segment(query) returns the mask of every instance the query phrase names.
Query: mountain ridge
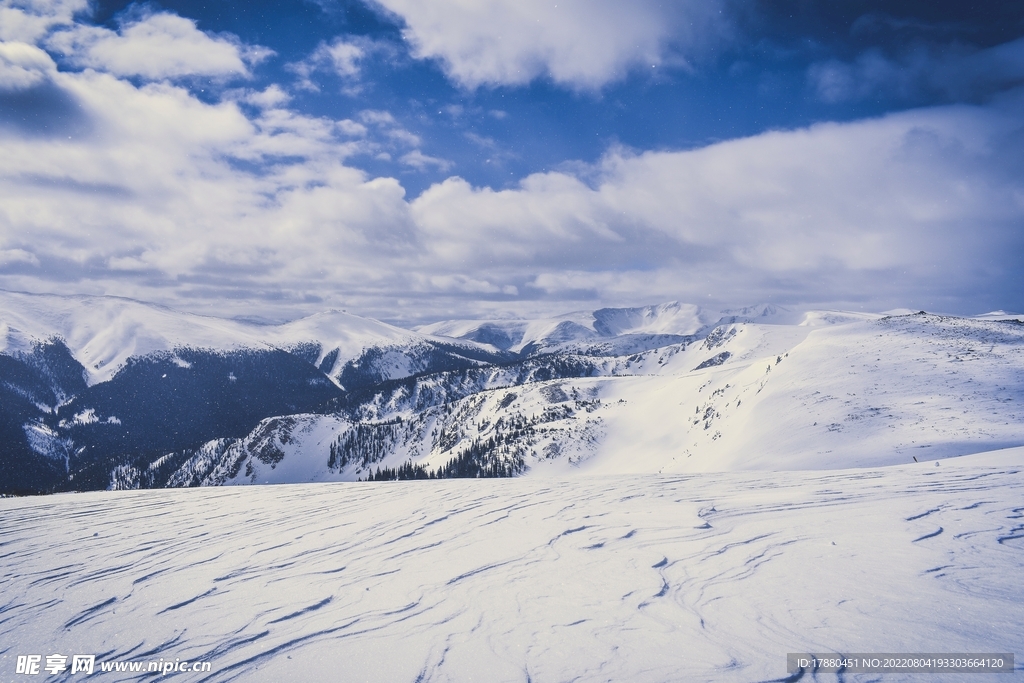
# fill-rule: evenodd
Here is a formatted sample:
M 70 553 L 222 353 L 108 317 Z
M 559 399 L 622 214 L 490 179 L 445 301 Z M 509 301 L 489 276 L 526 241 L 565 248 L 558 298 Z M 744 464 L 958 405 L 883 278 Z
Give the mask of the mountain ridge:
M 529 321 L 445 321 L 411 331 L 334 310 L 278 325 L 257 325 L 193 315 L 123 299 L 0 294 L 0 469 L 3 493 L 90 489 L 325 481 L 393 477 L 514 473 L 528 476 L 874 466 L 1024 444 L 1024 324 L 1000 311 L 972 318 L 899 311 L 893 314 L 792 310 L 768 304 L 716 312 L 677 302 L 622 309 L 604 308 Z M 481 331 L 508 333 L 499 346 L 476 339 Z

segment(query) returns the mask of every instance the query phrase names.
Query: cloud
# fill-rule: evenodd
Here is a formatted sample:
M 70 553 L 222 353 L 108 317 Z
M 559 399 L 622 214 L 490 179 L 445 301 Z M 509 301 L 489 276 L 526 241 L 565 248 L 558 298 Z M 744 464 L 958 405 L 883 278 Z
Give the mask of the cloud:
M 29 44 L 0 54 L 24 85 L 14 96 L 45 88 L 72 103 L 83 124 L 76 129 L 60 124 L 42 135 L 0 125 L 0 287 L 21 290 L 120 294 L 213 313 L 291 317 L 332 306 L 396 320 L 474 314 L 509 305 L 521 313 L 676 299 L 729 304 L 858 301 L 881 307 L 1012 307 L 1024 285 L 1019 264 L 1024 248 L 1024 93 L 1009 93 L 985 105 L 924 108 L 867 120 L 771 132 L 685 151 L 610 149 L 598 163 L 531 175 L 508 188 L 475 187 L 461 177 L 447 178 L 411 200 L 397 178 L 373 177 L 348 165 L 353 156 L 391 155 L 410 168 L 447 170 L 447 161 L 424 153 L 419 139 L 386 110 L 365 110 L 344 119 L 301 114 L 280 87 L 228 90 L 220 101 L 202 101 L 173 80 L 128 78 L 113 61 L 80 71 L 58 71 L 46 55 Z
M 407 146 L 412 147 L 422 144 L 421 138 L 415 134 L 408 131 L 402 128 L 393 128 L 385 131 L 386 136 L 395 142 Z
M 429 278 L 429 284 L 432 289 L 445 292 L 454 292 L 474 294 L 515 294 L 515 288 L 503 288 L 484 280 L 479 280 L 463 275 L 438 275 Z
M 33 254 L 25 250 L 19 249 L 4 250 L 0 249 L 0 266 L 5 266 L 18 263 L 23 263 L 35 266 L 39 266 L 39 259 Z
M 430 188 L 412 203 L 412 213 L 435 262 L 482 262 L 506 274 L 530 274 L 525 284 L 551 296 L 640 298 L 655 292 L 699 301 L 708 295 L 734 303 L 772 296 L 798 300 L 919 297 L 925 291 L 949 294 L 991 285 L 984 278 L 1013 272 L 1024 243 L 1019 227 L 1024 217 L 1024 181 L 1014 158 L 1024 152 L 1020 97 L 1004 108 L 953 107 L 919 110 L 848 124 L 819 124 L 803 130 L 769 133 L 684 152 L 608 153 L 589 182 L 568 173 L 537 174 L 524 179 L 516 189 L 475 188 L 457 177 Z
M 829 104 L 861 100 L 882 95 L 908 100 L 938 95 L 949 100 L 975 100 L 1024 84 L 1024 37 L 985 49 L 979 49 L 957 44 L 936 47 L 920 44 L 895 58 L 888 58 L 879 47 L 865 51 L 851 63 L 834 59 L 813 64 L 808 68 L 807 79 L 819 98 Z
M 431 167 L 436 168 L 443 172 L 447 171 L 451 165 L 449 161 L 424 154 L 421 150 L 416 149 L 400 157 L 399 161 L 418 170 L 423 171 Z
M 349 119 L 344 119 L 346 120 L 337 121 L 336 124 L 341 131 L 347 135 L 361 137 L 367 134 L 368 130 L 365 126 Z
M 56 72 L 56 65 L 47 53 L 33 45 L 17 42 L 0 43 L 0 91 L 11 91 L 24 90 L 41 84 Z
M 448 77 L 470 90 L 481 86 L 522 85 L 542 76 L 577 90 L 593 90 L 624 77 L 629 70 L 680 62 L 700 53 L 726 33 L 718 1 L 688 0 L 668 3 L 646 0 L 624 3 L 613 0 L 486 0 L 472 3 L 450 0 L 426 3 L 415 0 L 378 0 L 379 4 L 405 21 L 403 34 L 418 59 L 439 59 Z
M 117 32 L 102 27 L 77 24 L 72 28 L 54 33 L 47 41 L 47 47 L 64 54 L 70 63 L 80 67 L 89 67 L 120 76 L 137 76 L 153 80 L 186 76 L 249 77 L 249 65 L 258 63 L 274 53 L 270 50 L 256 46 L 243 46 L 236 38 L 229 36 L 211 36 L 198 30 L 194 21 L 174 14 L 161 12 L 147 15 L 125 22 Z
M 343 123 L 274 107 L 248 115 L 232 101 L 205 104 L 170 83 L 134 85 L 109 75 L 87 72 L 56 75 L 56 82 L 82 101 L 96 133 L 77 140 L 32 141 L 1 133 L 6 154 L 0 166 L 0 286 L 21 289 L 118 293 L 195 309 L 207 303 L 215 312 L 291 316 L 333 304 L 388 318 L 433 317 L 455 305 L 463 316 L 518 298 L 520 311 L 676 299 L 723 303 L 871 301 L 927 307 L 927 298 L 956 302 L 997 285 L 1014 292 L 1022 246 L 1021 101 L 917 110 L 870 120 L 773 132 L 688 151 L 631 153 L 613 149 L 594 168 L 530 175 L 512 189 L 494 190 L 451 177 L 410 202 L 398 180 L 371 177 L 343 163 L 365 143 L 348 141 Z M 369 112 L 363 119 L 391 125 L 384 112 Z M 414 151 L 402 161 L 437 164 Z
M 251 91 L 245 92 L 240 95 L 240 100 L 257 107 L 264 109 L 277 108 L 287 104 L 293 98 L 277 84 L 273 84 L 261 91 Z
M 202 103 L 183 89 L 164 83 L 137 86 L 103 73 L 58 74 L 57 81 L 78 99 L 92 121 L 94 134 L 82 138 L 41 141 L 1 132 L 5 154 L 0 166 L 0 246 L 6 254 L 20 254 L 18 262 L 38 261 L 37 282 L 57 282 L 76 272 L 80 288 L 167 300 L 195 288 L 224 293 L 243 287 L 252 292 L 313 287 L 310 275 L 336 282 L 338 274 L 366 271 L 367 265 L 400 251 L 409 243 L 403 191 L 395 180 L 367 178 L 342 162 L 357 149 L 338 135 L 336 122 L 273 109 L 249 119 L 231 100 L 217 104 Z M 28 286 L 17 270 L 7 286 Z M 144 267 L 148 272 L 137 278 L 129 271 Z
M 345 77 L 353 77 L 359 75 L 359 62 L 366 54 L 363 48 L 353 43 L 338 39 L 330 45 L 322 44 L 314 54 L 314 56 L 322 55 L 322 59 L 331 66 L 335 74 Z
M 363 124 L 374 127 L 379 133 L 392 142 L 407 147 L 416 147 L 422 144 L 422 138 L 402 127 L 390 112 L 381 110 L 363 110 L 357 115 Z
M 498 147 L 497 142 L 492 138 L 467 131 L 462 135 L 468 140 L 479 147 L 486 150 L 496 150 Z
M 396 121 L 390 112 L 378 110 L 365 110 L 359 113 L 359 117 L 364 123 L 378 125 L 396 125 Z
M 55 26 L 70 25 L 75 14 L 88 10 L 88 0 L 21 0 L 16 2 L 11 0 L 0 0 L 0 41 L 7 41 L 33 43 L 45 35 Z
M 289 64 L 287 68 L 299 77 L 298 88 L 315 92 L 320 90 L 320 86 L 313 78 L 316 73 L 328 73 L 345 80 L 347 84 L 343 91 L 352 95 L 358 94 L 359 88 L 357 84 L 361 77 L 362 63 L 371 56 L 378 53 L 392 53 L 395 49 L 389 44 L 360 36 L 338 36 L 330 43 L 322 41 L 306 59 Z

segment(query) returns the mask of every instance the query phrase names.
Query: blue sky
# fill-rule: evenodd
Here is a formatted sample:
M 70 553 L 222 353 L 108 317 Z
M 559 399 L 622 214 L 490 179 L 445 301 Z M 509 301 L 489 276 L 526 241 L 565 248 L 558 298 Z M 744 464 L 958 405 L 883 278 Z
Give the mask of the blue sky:
M 406 324 L 450 317 L 538 314 L 677 299 L 717 307 L 762 303 L 878 309 L 906 307 L 961 313 L 1024 308 L 1024 8 L 1013 3 L 821 2 L 505 0 L 93 3 L 77 0 L 0 0 L 0 287 L 16 290 L 125 295 L 201 312 L 282 319 L 334 307 Z

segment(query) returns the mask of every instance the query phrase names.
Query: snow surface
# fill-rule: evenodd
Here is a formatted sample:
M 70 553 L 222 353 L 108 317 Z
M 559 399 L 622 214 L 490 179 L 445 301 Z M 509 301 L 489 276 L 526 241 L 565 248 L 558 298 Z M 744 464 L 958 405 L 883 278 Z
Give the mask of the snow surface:
M 378 483 L 357 483 L 104 492 L 0 500 L 0 678 L 13 681 L 17 654 L 92 653 L 101 661 L 176 659 L 211 662 L 209 675 L 173 674 L 174 679 L 214 681 L 753 681 L 785 679 L 787 652 L 1018 652 L 1015 673 L 984 676 L 986 681 L 1020 680 L 1024 590 L 1024 448 L 933 462 L 856 470 Z M 921 675 L 818 675 L 814 681 L 919 681 Z M 98 680 L 142 680 L 146 675 L 110 674 Z M 960 681 L 964 676 L 930 674 L 928 681 Z

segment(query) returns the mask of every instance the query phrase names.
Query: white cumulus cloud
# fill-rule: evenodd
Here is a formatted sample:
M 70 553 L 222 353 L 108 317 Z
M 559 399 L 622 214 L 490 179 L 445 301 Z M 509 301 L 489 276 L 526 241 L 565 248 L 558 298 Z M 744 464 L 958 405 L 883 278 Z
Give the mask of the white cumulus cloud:
M 439 59 L 449 77 L 466 87 L 525 84 L 538 77 L 550 77 L 554 82 L 576 89 L 596 89 L 623 76 L 632 68 L 650 69 L 668 61 L 678 62 L 700 51 L 724 32 L 718 0 L 682 0 L 668 3 L 651 0 L 636 0 L 627 3 L 614 0 L 481 0 L 477 2 L 454 0 L 423 2 L 415 0 L 378 0 L 379 4 L 402 19 L 407 24 L 403 34 L 418 58 Z
M 52 34 L 47 43 L 48 48 L 64 53 L 71 63 L 121 76 L 138 76 L 154 80 L 194 75 L 220 77 L 249 76 L 248 66 L 269 57 L 272 52 L 264 48 L 243 45 L 234 38 L 209 35 L 199 30 L 194 21 L 171 13 L 161 12 L 151 14 L 125 24 L 116 32 L 102 27 L 77 24 L 72 28 Z
M 359 62 L 366 54 L 365 50 L 358 45 L 342 40 L 337 40 L 330 45 L 324 44 L 314 53 L 314 57 L 321 59 L 329 64 L 337 75 L 350 77 L 359 75 Z

